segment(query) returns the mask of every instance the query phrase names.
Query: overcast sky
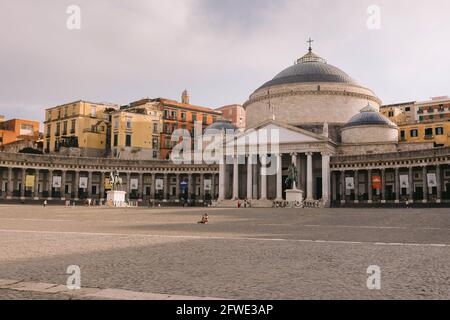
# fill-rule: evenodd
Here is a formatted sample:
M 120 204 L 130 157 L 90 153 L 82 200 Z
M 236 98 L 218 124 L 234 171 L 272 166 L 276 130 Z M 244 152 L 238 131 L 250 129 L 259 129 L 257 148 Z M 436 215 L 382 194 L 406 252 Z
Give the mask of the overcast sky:
M 81 99 L 98 102 L 104 101 L 125 104 L 144 97 L 165 97 L 179 100 L 182 90 L 187 89 L 191 95 L 191 103 L 213 107 L 236 103 L 243 103 L 254 90 L 307 52 L 306 40 L 310 36 L 315 40 L 313 47 L 315 52 L 373 90 L 386 103 L 423 100 L 433 96 L 450 94 L 450 0 L 413 1 L 409 0 L 219 0 L 14 0 L 0 0 L 0 113 L 6 116 L 42 120 L 45 108 Z M 381 30 L 370 30 L 367 26 L 367 9 L 372 3 L 381 7 Z M 78 5 L 81 9 L 81 30 L 68 30 L 66 24 L 69 16 L 66 12 L 68 5 Z

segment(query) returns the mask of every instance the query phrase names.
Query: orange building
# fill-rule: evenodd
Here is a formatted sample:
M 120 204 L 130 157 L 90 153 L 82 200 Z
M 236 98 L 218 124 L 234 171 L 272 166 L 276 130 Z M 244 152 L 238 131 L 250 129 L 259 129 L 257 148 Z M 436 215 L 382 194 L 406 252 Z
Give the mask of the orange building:
M 39 139 L 39 122 L 35 121 L 18 119 L 13 119 L 6 121 L 0 121 L 0 147 L 17 141 L 23 140 L 36 141 Z
M 130 104 L 130 108 L 134 108 L 139 106 L 151 104 L 157 106 L 162 113 L 162 130 L 160 134 L 160 159 L 169 159 L 172 150 L 176 143 L 171 141 L 172 133 L 178 129 L 185 129 L 189 131 L 192 137 L 194 136 L 194 126 L 195 122 L 200 122 L 203 130 L 210 125 L 218 120 L 222 119 L 222 112 L 206 107 L 198 106 L 190 104 L 189 96 L 186 90 L 182 94 L 181 102 L 164 98 L 150 99 L 143 99 Z

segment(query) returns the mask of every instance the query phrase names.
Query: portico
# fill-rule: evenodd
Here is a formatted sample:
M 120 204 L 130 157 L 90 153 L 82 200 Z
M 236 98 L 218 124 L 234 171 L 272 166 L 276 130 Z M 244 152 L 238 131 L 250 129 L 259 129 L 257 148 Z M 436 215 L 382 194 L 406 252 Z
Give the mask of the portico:
M 219 188 L 220 195 L 219 200 L 240 200 L 279 201 L 286 199 L 285 192 L 287 188 L 285 181 L 288 175 L 288 170 L 291 165 L 296 166 L 299 178 L 296 184 L 297 188 L 303 190 L 307 200 L 321 200 L 325 205 L 329 205 L 331 189 L 330 174 L 330 158 L 334 151 L 334 144 L 327 137 L 274 121 L 268 121 L 254 128 L 248 130 L 231 141 L 226 142 L 228 152 L 220 165 L 219 176 L 220 181 Z M 234 143 L 234 148 L 230 148 L 230 143 Z M 272 139 L 266 140 L 267 136 Z

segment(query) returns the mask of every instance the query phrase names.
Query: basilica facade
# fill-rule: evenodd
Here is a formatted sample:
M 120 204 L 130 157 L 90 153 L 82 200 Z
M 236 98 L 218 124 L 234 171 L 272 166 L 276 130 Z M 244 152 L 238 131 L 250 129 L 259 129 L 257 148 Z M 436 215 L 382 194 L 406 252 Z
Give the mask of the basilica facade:
M 310 47 L 308 53 L 256 90 L 244 105 L 247 112 L 247 127 L 245 132 L 234 138 L 235 148 L 227 146 L 232 141 L 225 141 L 225 158 L 219 169 L 219 204 L 228 205 L 239 199 L 248 199 L 256 206 L 270 206 L 273 201 L 283 201 L 286 197 L 288 171 L 293 165 L 299 174 L 296 185 L 303 193 L 306 200 L 319 202 L 324 206 L 395 204 L 404 203 L 441 204 L 450 202 L 450 148 L 435 148 L 434 143 L 400 143 L 398 126 L 379 112 L 381 101 L 372 90 L 354 80 L 347 74 L 314 53 Z M 272 146 L 261 151 L 251 141 L 251 136 L 261 136 L 261 132 L 268 137 L 277 136 Z M 266 168 L 275 162 L 276 171 L 268 174 Z

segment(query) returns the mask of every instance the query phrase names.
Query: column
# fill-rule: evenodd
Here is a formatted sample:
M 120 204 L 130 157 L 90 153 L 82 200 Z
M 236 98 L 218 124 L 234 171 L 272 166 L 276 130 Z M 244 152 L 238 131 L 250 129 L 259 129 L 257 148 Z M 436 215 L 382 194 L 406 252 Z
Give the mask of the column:
M 66 196 L 65 192 L 66 178 L 66 171 L 61 171 L 61 189 L 60 196 L 62 200 L 65 200 Z
M 276 156 L 277 166 L 277 189 L 276 187 L 277 191 L 276 200 L 279 201 L 283 201 L 282 179 L 282 156 L 281 154 L 277 154 Z
M 239 158 L 238 156 L 234 156 L 233 159 L 233 200 L 238 200 L 239 198 Z
M 180 198 L 180 174 L 176 174 L 176 188 L 175 201 L 178 202 Z
M 79 171 L 75 171 L 74 192 L 74 200 L 77 201 L 79 200 L 79 187 L 80 173 Z
M 423 166 L 423 203 L 427 203 L 428 201 L 428 186 L 427 171 L 427 167 L 425 166 Z
M 200 175 L 200 202 L 203 202 L 204 200 L 204 175 L 202 172 Z
M 267 156 L 260 156 L 261 160 L 261 174 L 260 172 L 261 180 L 261 200 L 267 200 L 267 172 L 266 168 L 267 162 Z
M 156 187 L 156 181 L 157 177 L 156 173 L 154 174 L 150 174 L 150 192 L 149 196 L 151 200 L 155 200 L 157 197 L 156 192 L 157 194 Z
M 9 167 L 8 170 L 8 174 L 7 191 L 7 199 L 11 199 L 13 195 L 13 168 Z
M 35 169 L 35 173 L 34 190 L 34 200 L 39 200 L 39 183 L 40 171 L 39 169 Z
M 223 158 L 219 164 L 219 199 L 217 200 L 221 201 L 225 200 L 225 182 L 226 166 Z
M 412 203 L 414 202 L 414 182 L 413 167 L 409 167 L 409 179 L 408 177 L 409 183 L 409 202 Z
M 354 203 L 357 204 L 359 203 L 359 172 L 360 171 L 356 170 L 354 172 L 354 180 L 355 188 L 354 192 L 355 196 L 355 200 Z
M 337 187 L 336 189 L 337 180 L 336 178 L 337 172 L 333 171 L 332 173 L 331 171 L 331 177 L 332 183 L 331 181 L 332 189 L 332 199 L 333 201 L 337 201 Z
M 126 174 L 126 185 L 127 183 L 126 190 L 128 198 L 129 199 L 130 199 L 131 189 L 131 174 L 132 173 L 128 172 Z
M 307 156 L 307 200 L 311 201 L 312 199 L 313 201 L 313 157 L 313 153 L 310 152 L 306 154 Z
M 195 195 L 196 193 L 195 191 L 193 181 L 194 183 L 193 175 L 194 174 L 190 173 L 188 175 L 188 199 L 192 199 L 192 195 Z
M 211 200 L 215 200 L 216 194 L 216 186 L 215 188 L 216 182 L 216 175 L 217 174 L 213 173 L 211 175 Z
M 400 195 L 401 191 L 400 186 L 400 170 L 397 166 L 397 168 L 395 168 L 395 184 L 396 190 L 395 188 L 396 196 L 395 203 L 400 203 Z
M 330 166 L 330 155 L 326 153 L 322 153 L 322 197 L 323 203 L 325 206 L 329 206 L 330 202 L 330 170 L 329 172 Z
M 105 187 L 105 172 L 101 172 L 100 177 L 100 184 L 99 189 L 100 197 L 99 195 L 100 200 L 104 201 Z
M 372 180 L 372 171 L 370 168 L 368 171 L 368 203 L 372 203 L 373 201 L 373 197 Z
M 345 170 L 342 170 L 340 173 L 340 189 L 341 199 L 341 203 L 345 203 L 346 201 L 346 190 L 345 173 L 346 175 Z
M 88 191 L 88 198 L 92 198 L 92 183 L 93 173 L 94 172 L 90 171 L 88 173 L 88 187 L 87 185 Z
M 252 155 L 249 155 L 247 159 L 247 198 L 248 200 L 252 200 L 253 198 L 253 160 Z
M 143 201 L 143 174 L 144 173 L 140 172 L 138 178 L 138 201 L 141 202 Z
M 25 198 L 25 192 L 26 176 L 26 169 L 24 168 L 22 168 L 21 175 L 21 182 L 22 180 L 20 191 L 20 198 L 23 199 Z
M 439 163 L 436 167 L 436 171 L 437 187 L 437 203 L 441 203 L 442 201 L 442 186 L 441 173 L 441 169 Z
M 381 192 L 381 203 L 386 203 L 386 170 L 387 169 L 383 168 L 381 170 Z
M 168 201 L 170 197 L 169 196 L 169 181 L 168 174 L 166 173 L 164 174 L 164 178 L 163 195 L 164 201 Z
M 49 170 L 47 178 L 47 183 L 48 199 L 51 200 L 53 195 L 52 196 L 53 184 L 53 170 Z

